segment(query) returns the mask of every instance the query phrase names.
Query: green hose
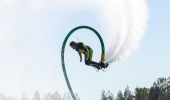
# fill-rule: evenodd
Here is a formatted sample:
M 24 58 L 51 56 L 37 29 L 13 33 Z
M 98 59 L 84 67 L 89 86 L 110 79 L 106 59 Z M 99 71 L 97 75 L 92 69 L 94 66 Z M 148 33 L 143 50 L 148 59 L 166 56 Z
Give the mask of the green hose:
M 76 27 L 69 32 L 65 38 L 62 45 L 61 56 L 61 60 L 63 72 L 65 79 L 66 82 L 69 90 L 73 99 L 74 100 L 76 100 L 76 98 L 70 84 L 69 80 L 67 76 L 67 71 L 66 73 L 64 58 L 64 54 L 66 43 L 68 39 L 71 35 L 72 33 L 79 29 L 88 29 L 92 31 L 96 34 L 100 41 L 102 51 L 101 56 L 101 61 L 104 62 L 105 60 L 105 49 L 103 40 L 99 33 L 93 28 L 88 26 L 79 26 L 77 27 Z

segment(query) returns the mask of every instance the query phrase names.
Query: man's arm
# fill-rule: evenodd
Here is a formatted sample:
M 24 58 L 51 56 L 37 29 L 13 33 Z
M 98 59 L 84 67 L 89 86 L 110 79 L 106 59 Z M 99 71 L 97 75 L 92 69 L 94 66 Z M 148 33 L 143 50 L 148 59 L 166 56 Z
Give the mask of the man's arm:
M 78 53 L 80 57 L 80 62 L 82 62 L 82 55 L 79 51 Z

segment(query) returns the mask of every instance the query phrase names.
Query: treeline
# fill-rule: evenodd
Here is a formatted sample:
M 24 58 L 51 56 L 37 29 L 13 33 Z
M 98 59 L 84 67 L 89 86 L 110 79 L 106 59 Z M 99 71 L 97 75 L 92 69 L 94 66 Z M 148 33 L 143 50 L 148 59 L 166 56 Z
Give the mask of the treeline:
M 38 92 L 37 90 L 31 98 L 27 96 L 27 95 L 23 93 L 22 97 L 20 98 L 10 97 L 5 95 L 1 93 L 0 94 L 0 100 L 72 100 L 72 98 L 69 93 L 65 94 L 62 96 L 57 92 L 50 94 L 50 93 L 43 95 L 45 96 L 40 96 L 39 90 Z M 75 100 L 80 100 L 80 99 L 77 94 L 75 94 L 77 99 Z
M 120 90 L 116 95 L 112 93 L 112 92 L 108 90 L 108 91 L 103 90 L 101 94 L 101 99 L 99 100 L 170 100 L 170 77 L 166 78 L 162 77 L 163 78 L 158 78 L 153 84 L 150 88 L 144 87 L 136 87 L 134 91 L 131 91 L 128 85 L 123 92 Z M 59 94 L 57 91 L 51 94 L 52 93 L 44 94 L 42 97 L 39 92 L 40 91 L 36 91 L 32 97 L 28 97 L 27 95 L 23 93 L 23 96 L 22 94 L 21 98 L 10 97 L 5 95 L 1 93 L 0 94 L 0 100 L 72 100 L 72 98 L 69 93 L 67 93 L 63 95 Z M 76 100 L 80 100 L 80 96 L 79 98 L 77 94 L 76 95 Z
M 103 90 L 101 96 L 101 100 L 170 100 L 170 77 L 166 78 L 162 77 L 163 78 L 158 78 L 153 84 L 150 88 L 142 87 L 136 87 L 134 91 L 131 91 L 128 86 L 127 86 L 123 92 L 121 91 L 119 91 L 114 97 L 114 94 L 109 91 L 110 90 L 106 91 Z

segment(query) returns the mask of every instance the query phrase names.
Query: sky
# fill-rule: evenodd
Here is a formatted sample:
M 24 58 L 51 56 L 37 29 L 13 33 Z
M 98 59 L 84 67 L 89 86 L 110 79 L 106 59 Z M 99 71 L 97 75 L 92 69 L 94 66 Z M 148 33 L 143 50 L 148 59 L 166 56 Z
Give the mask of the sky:
M 82 7 L 78 12 L 72 6 L 65 8 L 65 6 L 72 4 L 68 1 L 64 2 L 55 0 L 41 1 L 43 0 L 0 0 L 0 72 L 0 93 L 20 98 L 24 92 L 29 96 L 32 96 L 35 90 L 39 90 L 41 94 L 50 93 L 57 91 L 62 94 L 69 92 L 63 76 L 60 57 L 61 47 L 65 36 L 72 28 L 81 24 L 93 26 L 99 31 L 102 32 L 98 15 L 97 8 L 92 10 L 90 7 Z M 67 45 L 65 52 L 65 59 L 68 75 L 74 92 L 78 93 L 81 100 L 99 100 L 102 90 L 109 90 L 116 94 L 119 90 L 123 90 L 128 85 L 132 90 L 136 87 L 150 87 L 155 80 L 159 77 L 166 77 L 170 76 L 170 45 L 168 45 L 170 42 L 169 26 L 170 10 L 169 5 L 170 1 L 166 0 L 157 1 L 148 0 L 147 2 L 149 9 L 149 13 L 148 27 L 141 42 L 139 47 L 128 59 L 110 64 L 108 69 L 104 72 L 102 71 L 98 72 L 94 69 L 79 62 L 79 55 Z M 68 41 L 74 40 L 86 42 L 89 45 L 94 48 L 94 60 L 99 61 L 100 53 L 100 45 L 97 37 L 89 31 L 81 30 L 73 35 Z M 70 8 L 74 9 L 73 12 Z

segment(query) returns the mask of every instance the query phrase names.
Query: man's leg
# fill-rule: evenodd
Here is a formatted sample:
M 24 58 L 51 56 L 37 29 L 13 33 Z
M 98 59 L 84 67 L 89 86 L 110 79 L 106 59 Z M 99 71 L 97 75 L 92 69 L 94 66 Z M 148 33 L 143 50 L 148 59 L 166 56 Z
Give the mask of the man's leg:
M 90 63 L 92 67 L 93 66 L 97 68 L 98 69 L 105 68 L 109 67 L 107 66 L 109 65 L 102 62 L 97 63 L 97 62 L 92 61 L 93 51 L 91 48 L 88 48 L 89 52 L 89 65 Z
M 93 52 L 89 50 L 85 53 L 85 64 L 91 66 L 95 66 L 96 65 L 97 67 L 98 63 L 92 61 L 92 56 Z
M 86 66 L 87 65 L 91 64 L 90 63 L 89 56 L 89 51 L 86 51 L 85 54 L 85 58 L 84 58 Z
M 92 61 L 93 51 L 91 48 L 88 48 L 89 54 L 89 60 Z
M 100 69 L 99 66 L 100 68 L 99 63 L 92 61 L 93 51 L 91 48 L 88 48 L 89 54 L 89 62 L 90 66 L 92 66 L 98 69 Z

